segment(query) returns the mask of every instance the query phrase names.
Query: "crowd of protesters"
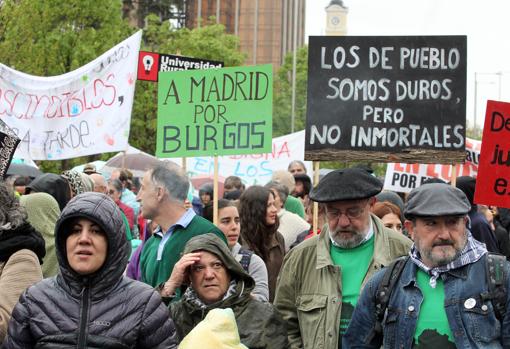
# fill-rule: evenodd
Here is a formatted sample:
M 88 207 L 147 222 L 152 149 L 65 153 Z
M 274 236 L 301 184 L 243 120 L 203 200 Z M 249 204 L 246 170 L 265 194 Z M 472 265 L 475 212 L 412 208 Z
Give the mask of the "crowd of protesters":
M 510 286 L 510 214 L 508 209 L 476 205 L 473 201 L 476 178 L 457 177 L 456 187 L 433 178 L 406 195 L 381 190 L 384 185 L 369 169 L 358 167 L 335 170 L 322 177 L 315 188 L 303 162 L 291 161 L 287 171 L 275 171 L 268 184 L 247 186 L 234 175 L 225 179 L 214 218 L 214 189 L 212 180 L 193 190 L 187 175 L 177 164 L 162 162 L 137 179 L 125 168 L 103 175 L 90 163 L 82 171 L 68 170 L 59 175 L 49 173 L 33 178 L 19 176 L 0 183 L 0 348 L 177 348 L 181 342 L 198 344 L 218 339 L 218 348 L 330 348 L 510 348 L 510 312 L 507 308 Z M 211 330 L 206 324 L 215 319 L 213 310 L 231 308 L 235 326 Z M 313 227 L 314 203 L 318 203 L 317 225 Z M 499 279 L 492 274 L 497 268 Z

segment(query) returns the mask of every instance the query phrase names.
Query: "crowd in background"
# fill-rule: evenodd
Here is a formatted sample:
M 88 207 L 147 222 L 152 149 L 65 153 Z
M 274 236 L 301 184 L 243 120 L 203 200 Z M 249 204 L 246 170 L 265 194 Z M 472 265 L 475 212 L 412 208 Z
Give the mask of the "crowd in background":
M 204 318 L 204 310 L 230 307 L 235 315 L 241 342 L 249 347 L 283 348 L 288 345 L 284 320 L 273 306 L 279 277 L 286 254 L 301 243 L 320 233 L 328 222 L 325 201 L 318 204 L 318 224 L 314 233 L 312 226 L 314 201 L 309 198 L 313 183 L 302 161 L 291 161 L 287 171 L 275 171 L 267 184 L 247 187 L 236 175 L 226 178 L 218 205 L 217 226 L 213 226 L 213 181 L 200 185 L 195 196 L 187 177 L 177 166 L 162 165 L 148 171 L 143 178 L 135 178 L 128 169 L 114 170 L 107 179 L 90 164 L 85 166 L 83 172 L 68 170 L 59 174 L 47 173 L 34 178 L 19 176 L 7 178 L 0 187 L 0 344 L 7 338 L 8 324 L 16 304 L 6 348 L 30 347 L 24 342 L 41 335 L 48 348 L 58 342 L 88 341 L 91 346 L 112 347 L 116 344 L 100 336 L 102 326 L 127 338 L 124 343 L 138 343 L 139 347 L 176 347 L 178 341 L 191 333 Z M 459 176 L 455 185 L 464 192 L 471 205 L 467 227 L 475 239 L 485 244 L 488 251 L 503 254 L 510 260 L 510 214 L 508 209 L 473 204 L 475 178 Z M 382 191 L 370 211 L 381 220 L 383 226 L 408 237 L 404 223 L 405 194 Z M 74 325 L 78 326 L 80 315 L 93 319 L 90 332 L 99 335 L 73 339 L 45 337 L 44 332 L 53 333 L 53 325 L 64 333 L 71 333 Z M 74 236 L 76 246 L 88 246 L 92 249 L 106 249 L 105 256 L 96 269 L 79 269 L 94 251 L 71 245 Z M 139 321 L 125 314 L 103 320 L 100 316 L 110 308 L 120 309 L 122 304 L 123 311 L 149 320 Z M 104 304 L 87 315 L 83 315 L 83 302 L 99 301 Z M 57 305 L 65 294 L 75 297 L 79 303 Z M 30 333 L 30 318 L 47 322 Z M 215 278 L 226 280 L 225 285 L 208 280 L 209 263 Z M 68 327 L 61 327 L 67 318 L 73 318 Z M 92 242 L 80 243 L 83 234 Z M 70 254 L 71 248 L 77 248 L 76 256 Z M 90 292 L 85 300 L 83 292 L 89 288 Z M 143 340 L 142 334 L 152 334 Z

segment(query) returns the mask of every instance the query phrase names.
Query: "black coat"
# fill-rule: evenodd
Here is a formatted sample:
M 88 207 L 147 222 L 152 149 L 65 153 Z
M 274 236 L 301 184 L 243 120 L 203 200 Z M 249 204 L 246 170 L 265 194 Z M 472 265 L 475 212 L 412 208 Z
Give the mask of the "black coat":
M 160 296 L 149 286 L 122 276 L 126 267 L 130 249 L 125 236 L 125 229 L 118 207 L 108 196 L 96 193 L 82 193 L 68 203 L 56 225 L 56 246 L 60 269 L 60 273 L 55 277 L 44 280 L 27 289 L 20 299 L 13 312 L 4 349 L 23 348 L 113 348 L 117 349 L 132 348 L 177 348 L 177 335 L 167 308 L 162 304 Z M 70 232 L 71 220 L 76 217 L 88 218 L 100 225 L 107 236 L 108 248 L 106 259 L 102 267 L 94 273 L 86 276 L 79 275 L 69 266 L 66 255 L 65 242 Z

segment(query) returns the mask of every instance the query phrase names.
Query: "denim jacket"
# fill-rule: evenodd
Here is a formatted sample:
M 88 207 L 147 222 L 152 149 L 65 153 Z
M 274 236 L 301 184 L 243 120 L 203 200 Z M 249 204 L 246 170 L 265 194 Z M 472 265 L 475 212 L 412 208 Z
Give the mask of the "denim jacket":
M 481 301 L 481 294 L 488 292 L 485 266 L 487 254 L 478 261 L 442 274 L 445 294 L 445 310 L 456 347 L 465 349 L 474 348 L 510 348 L 510 307 L 507 308 L 501 323 L 496 317 L 490 300 Z M 375 295 L 386 269 L 381 270 L 368 282 L 359 299 L 349 326 L 343 340 L 343 349 L 356 348 L 378 348 L 383 344 L 385 348 L 412 348 L 418 315 L 423 298 L 416 279 L 417 267 L 412 261 L 408 260 L 401 275 L 392 292 L 383 323 L 383 338 L 379 338 L 371 344 L 366 343 L 375 322 Z M 476 305 L 468 310 L 465 306 L 465 301 L 470 298 L 476 299 Z M 507 279 L 506 289 L 510 290 L 510 283 Z M 507 290 L 507 303 L 510 298 Z M 510 264 L 506 263 L 507 272 Z

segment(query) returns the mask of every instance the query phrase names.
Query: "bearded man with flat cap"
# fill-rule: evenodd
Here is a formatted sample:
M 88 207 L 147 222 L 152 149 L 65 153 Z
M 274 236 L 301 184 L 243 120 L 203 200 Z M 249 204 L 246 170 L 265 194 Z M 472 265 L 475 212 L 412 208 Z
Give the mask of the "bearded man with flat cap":
M 400 273 L 386 274 L 395 268 L 390 267 L 375 274 L 362 291 L 347 331 L 343 339 L 343 348 L 370 348 L 435 349 L 487 349 L 510 348 L 510 296 L 510 265 L 502 255 L 489 254 L 485 245 L 473 238 L 466 225 L 471 207 L 471 203 L 460 189 L 441 183 L 424 184 L 410 192 L 404 211 L 406 228 L 414 241 L 409 257 L 400 261 Z M 386 275 L 393 275 L 394 285 L 391 290 L 380 288 Z M 382 303 L 379 296 L 382 292 L 386 293 L 387 304 L 384 312 L 380 310 Z
M 376 201 L 375 195 L 382 191 L 382 183 L 363 169 L 352 168 L 333 171 L 326 175 L 310 193 L 310 199 L 325 204 L 327 222 L 320 235 L 308 239 L 293 249 L 286 255 L 278 280 L 274 304 L 287 323 L 290 348 L 314 349 L 318 348 L 331 349 L 341 348 L 342 337 L 348 325 L 361 290 L 366 281 L 378 270 L 389 264 L 395 259 L 408 253 L 412 242 L 401 234 L 384 227 L 382 221 L 370 212 Z

